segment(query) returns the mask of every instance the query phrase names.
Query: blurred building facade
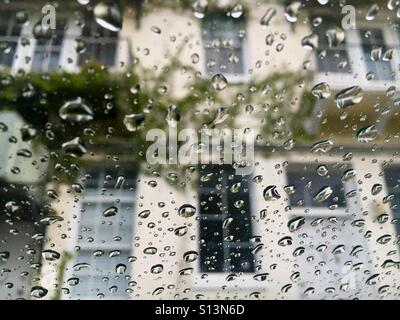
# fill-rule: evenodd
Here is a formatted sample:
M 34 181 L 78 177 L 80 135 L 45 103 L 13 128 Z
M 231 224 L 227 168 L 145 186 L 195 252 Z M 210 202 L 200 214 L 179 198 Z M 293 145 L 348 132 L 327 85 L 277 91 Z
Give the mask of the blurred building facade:
M 310 91 L 316 84 L 329 84 L 331 98 L 316 100 L 311 114 L 304 123 L 305 130 L 317 137 L 314 141 L 295 143 L 289 147 L 280 141 L 275 145 L 261 142 L 256 148 L 254 172 L 248 176 L 236 176 L 230 165 L 198 165 L 187 186 L 178 188 L 163 176 L 145 174 L 131 161 L 135 153 L 127 154 L 116 161 L 113 157 L 120 146 L 110 146 L 90 157 L 91 163 L 82 168 L 80 183 L 85 186 L 84 192 L 78 196 L 71 191 L 71 184 L 42 184 L 48 151 L 16 138 L 25 122 L 14 112 L 1 112 L 0 123 L 6 129 L 0 135 L 0 169 L 3 199 L 1 224 L 0 261 L 0 299 L 28 298 L 32 287 L 41 286 L 49 291 L 45 298 L 80 299 L 208 299 L 351 299 L 398 298 L 399 274 L 398 231 L 400 163 L 398 156 L 398 95 L 395 89 L 399 78 L 400 38 L 395 12 L 383 1 L 378 3 L 380 10 L 372 18 L 371 7 L 376 2 L 356 2 L 356 29 L 344 30 L 345 40 L 333 47 L 331 42 L 341 35 L 327 35 L 341 27 L 343 14 L 340 9 L 345 5 L 305 1 L 297 9 L 297 2 L 242 1 L 240 6 L 230 1 L 211 2 L 203 16 L 200 0 L 197 8 L 162 5 L 149 7 L 139 1 L 127 2 L 121 9 L 123 25 L 120 31 L 114 32 L 100 26 L 91 13 L 94 4 L 82 5 L 75 1 L 57 5 L 57 29 L 50 41 L 37 39 L 32 34 L 34 25 L 43 15 L 37 8 L 39 3 L 1 3 L 0 36 L 8 49 L 0 53 L 0 63 L 12 74 L 61 70 L 76 72 L 91 58 L 113 72 L 122 73 L 131 65 L 139 64 L 160 73 L 183 44 L 179 60 L 196 68 L 204 79 L 221 72 L 227 79 L 229 87 L 220 94 L 229 96 L 238 84 L 249 83 L 276 71 L 311 72 L 312 77 L 297 85 Z M 337 107 L 334 97 L 337 92 L 353 86 L 362 88 L 363 101 L 344 110 Z M 263 131 L 257 118 L 265 106 L 261 98 L 253 113 L 244 112 L 235 123 L 236 128 L 252 128 L 258 132 Z M 359 129 L 375 123 L 378 137 L 368 144 L 361 144 L 355 136 Z M 183 71 L 173 79 L 174 87 L 167 93 L 174 97 L 188 90 Z M 327 151 L 316 153 L 310 151 L 314 144 L 326 140 L 334 141 L 334 146 Z M 315 194 L 326 186 L 333 188 L 328 201 L 315 202 Z M 185 203 L 194 206 L 196 213 L 188 219 L 177 212 Z M 55 188 L 58 196 L 46 203 L 37 200 L 36 193 L 47 194 Z M 266 199 L 265 190 L 274 185 L 279 196 L 273 201 Z M 310 46 L 304 38 L 311 34 L 318 35 L 318 45 L 310 50 Z M 51 211 L 59 218 L 46 222 L 43 208 Z M 18 23 L 21 9 L 29 13 L 28 23 Z M 106 218 L 102 213 L 110 207 L 119 209 L 116 215 Z M 32 150 L 32 158 L 18 157 L 18 150 Z M 77 50 L 76 37 L 85 41 L 85 50 Z M 113 188 L 121 176 L 125 177 L 123 188 Z M 60 254 L 59 258 L 45 259 L 53 251 Z M 293 108 L 302 108 L 294 97 Z M 268 22 L 260 22 L 266 13 Z

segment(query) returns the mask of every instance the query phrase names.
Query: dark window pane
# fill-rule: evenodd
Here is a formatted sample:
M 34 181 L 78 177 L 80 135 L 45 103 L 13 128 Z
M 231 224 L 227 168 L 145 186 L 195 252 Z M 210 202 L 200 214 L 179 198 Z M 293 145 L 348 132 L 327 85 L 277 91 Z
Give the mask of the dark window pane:
M 319 38 L 319 46 L 316 50 L 316 56 L 318 68 L 319 72 L 340 73 L 351 72 L 351 68 L 350 61 L 347 48 L 346 39 L 339 46 L 333 47 L 329 47 L 328 39 L 326 33 L 330 28 L 340 27 L 340 21 L 329 16 L 312 16 L 310 20 L 312 22 L 316 17 L 322 18 L 322 23 L 314 28 L 313 26 L 313 31 Z
M 340 170 L 331 166 L 327 166 L 329 171 L 326 176 L 320 176 L 317 172 L 317 165 L 313 164 L 290 164 L 287 169 L 287 179 L 289 185 L 295 186 L 296 192 L 290 195 L 290 204 L 293 206 L 318 207 L 327 207 L 331 205 L 338 205 L 338 207 L 345 207 L 346 203 L 344 187 L 341 178 L 344 170 Z M 314 201 L 314 197 L 322 188 L 328 186 L 332 188 L 333 192 L 329 198 L 321 202 Z

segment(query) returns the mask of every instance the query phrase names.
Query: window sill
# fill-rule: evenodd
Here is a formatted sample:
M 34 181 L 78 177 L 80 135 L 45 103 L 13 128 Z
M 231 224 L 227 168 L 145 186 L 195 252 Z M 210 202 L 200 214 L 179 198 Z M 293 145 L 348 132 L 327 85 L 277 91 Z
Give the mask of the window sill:
M 333 217 L 344 218 L 350 216 L 351 216 L 351 212 L 346 212 L 346 208 L 340 208 L 333 210 L 327 209 L 329 208 L 319 207 L 321 208 L 315 207 L 292 207 L 292 210 L 288 213 L 290 217 L 297 216 L 301 216 L 307 218 L 311 217 L 316 218 L 324 218 Z M 305 210 L 309 210 L 306 213 Z
M 227 282 L 226 279 L 228 273 L 208 274 L 207 278 L 203 279 L 201 277 L 199 274 L 194 276 L 193 283 L 193 288 L 200 289 L 209 290 L 213 290 L 221 289 L 223 286 L 227 289 L 238 289 L 242 290 L 263 289 L 267 288 L 266 281 L 260 281 L 254 280 L 253 276 L 256 274 L 252 273 L 244 275 L 238 275 L 237 279 Z
M 331 73 L 327 74 L 324 72 L 317 72 L 314 80 L 315 84 L 323 82 L 327 82 L 332 90 L 341 90 L 348 87 L 354 86 L 355 82 L 365 91 L 379 91 L 385 92 L 389 86 L 395 86 L 398 84 L 398 80 L 373 80 L 369 81 L 365 78 L 361 78 L 360 74 L 356 79 L 353 73 Z

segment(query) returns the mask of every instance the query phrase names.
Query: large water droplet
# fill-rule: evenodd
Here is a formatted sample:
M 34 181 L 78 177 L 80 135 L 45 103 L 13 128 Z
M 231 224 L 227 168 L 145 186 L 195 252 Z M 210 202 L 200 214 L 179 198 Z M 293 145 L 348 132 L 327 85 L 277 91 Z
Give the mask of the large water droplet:
M 330 151 L 333 147 L 333 145 L 332 141 L 328 140 L 324 140 L 316 143 L 311 147 L 311 152 L 314 153 L 326 153 Z
M 142 113 L 138 113 L 134 114 L 129 114 L 124 117 L 123 122 L 125 126 L 128 131 L 133 132 L 137 131 L 141 126 L 145 119 L 145 115 Z
M 378 134 L 378 131 L 375 125 L 371 125 L 360 129 L 357 133 L 356 136 L 357 136 L 357 140 L 361 143 L 368 143 L 373 141 L 377 138 Z
M 101 26 L 111 31 L 115 32 L 119 31 L 122 27 L 122 16 L 119 8 L 117 4 L 111 1 L 101 1 L 96 4 L 93 10 L 95 21 Z
M 331 91 L 329 86 L 325 81 L 314 86 L 311 91 L 312 94 L 319 99 L 326 99 L 330 97 L 331 95 Z
M 345 38 L 345 34 L 343 30 L 341 28 L 337 27 L 332 27 L 334 28 L 331 28 L 326 31 L 326 35 L 328 40 L 329 47 L 336 47 L 343 43 L 343 42 Z
M 182 217 L 187 218 L 194 216 L 196 212 L 196 208 L 193 206 L 189 204 L 185 204 L 181 206 L 178 211 L 178 215 Z
M 116 215 L 118 211 L 118 208 L 114 206 L 112 206 L 103 211 L 103 216 L 106 217 L 111 217 Z
M 350 106 L 360 103 L 363 99 L 363 94 L 362 89 L 358 86 L 354 86 L 347 88 L 340 91 L 335 95 L 335 102 L 338 108 L 343 109 L 344 109 Z
M 293 232 L 299 229 L 305 222 L 305 218 L 303 217 L 297 217 L 290 220 L 289 221 L 287 225 L 289 229 L 290 232 Z
M 228 83 L 226 78 L 221 74 L 217 74 L 213 76 L 211 80 L 211 83 L 213 87 L 216 91 L 220 91 L 225 89 L 226 88 Z
M 31 288 L 30 295 L 35 298 L 42 298 L 46 296 L 48 292 L 48 290 L 43 287 L 39 286 L 35 286 Z
M 263 196 L 266 201 L 276 200 L 281 198 L 277 190 L 277 188 L 275 185 L 272 185 L 268 186 L 264 189 Z
M 288 21 L 293 23 L 297 21 L 300 13 L 301 4 L 302 5 L 300 1 L 293 1 L 293 2 L 286 6 L 285 9 L 285 16 Z
M 81 138 L 77 137 L 63 144 L 62 145 L 62 149 L 68 154 L 74 157 L 80 157 L 87 153 L 87 151 L 80 139 Z
M 322 202 L 329 198 L 333 192 L 332 188 L 330 186 L 326 186 L 320 189 L 320 190 L 313 198 L 314 201 L 320 203 L 318 202 Z
M 85 103 L 83 101 L 79 96 L 78 98 L 67 102 L 60 108 L 59 113 L 60 118 L 67 121 L 72 122 L 80 123 L 87 122 L 92 120 L 94 115 L 92 109 Z
M 277 12 L 275 8 L 268 8 L 266 12 L 262 17 L 260 21 L 261 26 L 266 27 L 270 24 L 273 18 L 276 14 Z

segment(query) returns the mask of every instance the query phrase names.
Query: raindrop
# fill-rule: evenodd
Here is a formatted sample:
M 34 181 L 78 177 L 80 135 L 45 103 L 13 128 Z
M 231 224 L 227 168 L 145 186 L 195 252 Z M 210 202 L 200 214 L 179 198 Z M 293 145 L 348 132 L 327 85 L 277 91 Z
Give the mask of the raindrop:
M 55 261 L 59 259 L 61 254 L 56 251 L 52 250 L 44 250 L 42 253 L 43 258 L 48 261 Z
M 347 88 L 340 91 L 335 95 L 335 102 L 338 108 L 343 109 L 347 108 L 348 107 L 359 103 L 363 100 L 363 96 L 362 89 L 358 86 L 354 86 Z
M 178 211 L 178 215 L 182 217 L 187 218 L 194 216 L 196 212 L 196 208 L 193 206 L 189 204 L 185 204 L 181 206 Z
M 289 236 L 284 236 L 286 237 L 282 237 L 278 242 L 278 245 L 281 246 L 288 246 L 292 244 L 292 238 Z
M 367 21 L 371 21 L 375 19 L 380 9 L 378 4 L 373 4 L 368 10 L 365 18 Z
M 79 278 L 75 277 L 72 277 L 67 280 L 67 284 L 70 286 L 75 286 L 79 284 Z
M 226 88 L 228 83 L 226 78 L 221 74 L 217 74 L 213 76 L 211 80 L 211 83 L 213 87 L 216 91 L 220 91 L 225 89 Z
M 318 35 L 314 34 L 311 34 L 304 37 L 301 42 L 302 46 L 307 48 L 313 50 L 317 48 L 318 48 L 319 39 Z
M 198 253 L 195 251 L 188 251 L 183 254 L 183 260 L 186 262 L 190 263 L 196 261 L 198 257 Z
M 75 99 L 67 102 L 60 108 L 59 113 L 60 118 L 67 121 L 71 122 L 80 123 L 87 122 L 93 120 L 94 115 L 92 109 L 79 97 Z
M 268 8 L 266 12 L 262 17 L 260 21 L 260 25 L 264 27 L 268 27 L 271 22 L 273 18 L 277 13 L 276 9 L 274 8 Z
M 174 234 L 178 236 L 183 236 L 187 233 L 188 229 L 186 226 L 181 226 L 183 227 L 179 227 L 174 230 Z
M 329 86 L 325 81 L 314 86 L 311 91 L 312 94 L 319 99 L 326 99 L 330 97 L 331 95 L 331 91 Z
M 151 212 L 149 211 L 151 210 L 144 210 L 142 211 L 138 214 L 138 215 L 140 218 L 145 219 L 149 217 Z
M 265 200 L 268 201 L 280 199 L 281 197 L 279 194 L 275 185 L 272 185 L 268 186 L 264 189 L 263 194 Z
M 119 31 L 122 27 L 122 18 L 120 10 L 117 4 L 111 1 L 99 1 L 93 9 L 95 20 L 100 26 L 113 32 Z
M 326 31 L 326 35 L 328 40 L 329 47 L 336 47 L 343 43 L 344 39 L 345 39 L 345 35 L 344 31 L 340 28 L 339 27 L 336 27 L 329 29 Z
M 316 143 L 311 147 L 311 152 L 314 153 L 326 153 L 330 151 L 333 147 L 333 145 L 332 141 L 328 140 L 324 140 Z
M 376 240 L 378 244 L 386 244 L 390 242 L 392 237 L 391 236 L 390 234 L 385 234 L 387 235 L 384 235 L 380 237 Z
M 83 144 L 82 143 L 80 138 L 78 137 L 75 138 L 63 144 L 62 145 L 62 149 L 68 154 L 74 157 L 82 157 L 87 151 Z
M 157 264 L 151 267 L 151 273 L 156 274 L 158 274 L 162 272 L 163 270 L 163 265 L 159 264 Z
M 104 210 L 102 215 L 105 217 L 111 217 L 116 215 L 118 211 L 118 208 L 114 206 L 112 206 L 110 207 L 105 210 Z
M 358 131 L 356 135 L 357 137 L 358 142 L 363 143 L 369 143 L 373 141 L 377 138 L 378 134 L 378 131 L 375 125 L 369 125 L 371 126 L 364 127 L 359 130 Z
M 118 264 L 117 266 L 116 264 L 115 272 L 118 274 L 124 274 L 126 270 L 126 265 L 124 264 Z
M 285 16 L 288 21 L 292 23 L 296 22 L 298 19 L 300 12 L 301 5 L 302 5 L 300 1 L 293 1 L 293 2 L 286 6 L 285 9 Z
M 383 188 L 382 184 L 374 184 L 371 189 L 371 194 L 375 196 L 375 195 L 379 194 L 382 190 Z
M 31 288 L 30 295 L 35 298 L 42 298 L 46 296 L 48 292 L 48 290 L 43 287 L 39 286 L 35 286 Z
M 332 188 L 329 186 L 324 186 L 326 187 L 322 187 L 318 193 L 313 197 L 313 200 L 318 203 L 322 202 L 329 198 L 333 192 Z
M 298 230 L 305 222 L 305 218 L 303 217 L 297 217 L 290 220 L 289 221 L 287 225 L 290 232 L 293 232 Z
M 125 116 L 123 120 L 123 123 L 128 131 L 133 132 L 137 131 L 141 126 L 143 123 L 145 119 L 145 115 L 142 113 L 138 113 L 134 114 L 130 114 L 126 115 Z
M 243 14 L 243 6 L 241 4 L 238 4 L 234 5 L 230 12 L 230 15 L 234 18 L 238 18 L 242 16 Z

